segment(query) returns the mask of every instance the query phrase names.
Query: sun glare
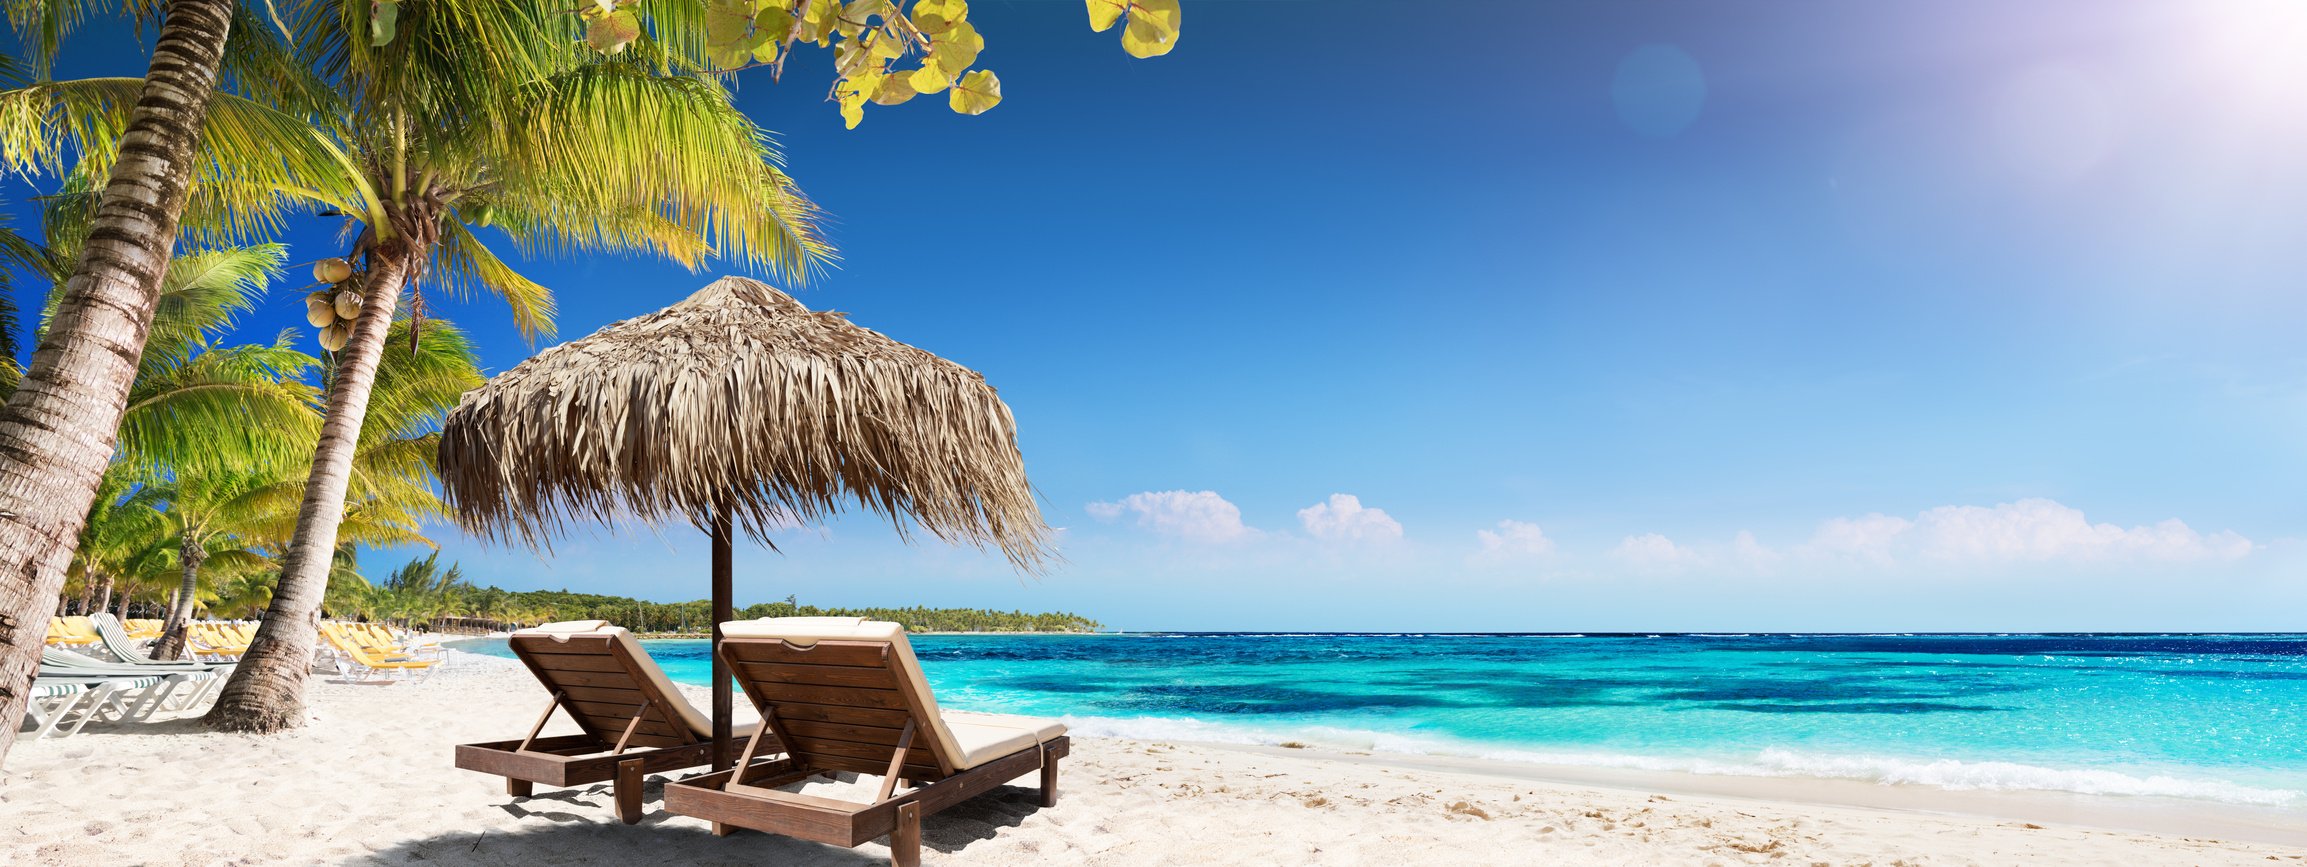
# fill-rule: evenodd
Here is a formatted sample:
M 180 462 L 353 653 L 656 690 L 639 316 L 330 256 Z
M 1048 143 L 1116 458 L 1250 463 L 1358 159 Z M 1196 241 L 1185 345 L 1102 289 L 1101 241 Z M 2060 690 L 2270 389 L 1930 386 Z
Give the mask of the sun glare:
M 2197 91 L 2209 104 L 2223 109 L 2239 120 L 2267 131 L 2307 132 L 2307 3 L 2302 0 L 2225 0 L 2218 2 L 2180 4 L 2191 30 L 2189 41 L 2199 59 L 2196 65 Z

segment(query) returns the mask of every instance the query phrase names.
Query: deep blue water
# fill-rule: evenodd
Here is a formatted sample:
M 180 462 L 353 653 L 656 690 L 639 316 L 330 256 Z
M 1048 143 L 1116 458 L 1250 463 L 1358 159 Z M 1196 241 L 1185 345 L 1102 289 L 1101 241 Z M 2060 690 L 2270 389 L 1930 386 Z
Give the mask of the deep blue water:
M 1278 743 L 1715 773 L 1825 776 L 1967 788 L 2010 788 L 2169 796 L 2307 808 L 2307 635 L 1302 635 L 1173 633 L 1114 636 L 918 636 L 914 643 L 942 705 L 959 708 L 1065 717 L 1080 733 L 1179 739 Z M 709 684 L 707 647 L 704 641 L 651 641 L 648 649 L 677 681 Z M 466 648 L 504 654 L 502 641 Z

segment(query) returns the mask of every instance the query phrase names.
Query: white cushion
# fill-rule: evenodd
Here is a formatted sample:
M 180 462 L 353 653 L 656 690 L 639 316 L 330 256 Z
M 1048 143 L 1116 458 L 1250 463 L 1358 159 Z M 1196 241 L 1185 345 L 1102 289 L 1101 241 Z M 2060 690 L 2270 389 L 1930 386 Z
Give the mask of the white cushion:
M 903 629 L 898 623 L 870 621 L 855 617 L 788 617 L 726 622 L 722 626 L 723 637 L 747 637 L 780 638 L 797 646 L 810 646 L 821 640 L 891 641 L 892 637 L 903 638 Z
M 973 767 L 1046 742 L 1065 733 L 1065 726 L 1060 721 L 1027 717 L 945 710 L 942 715 L 944 724 L 964 754 L 957 763 L 958 768 Z
M 947 710 L 942 713 L 949 726 L 965 725 L 1014 729 L 1029 733 L 1036 743 L 1045 743 L 1066 733 L 1067 729 L 1062 721 L 1045 718 L 964 711 Z
M 597 632 L 612 626 L 606 620 L 580 620 L 548 623 L 519 631 L 515 634 L 533 634 L 562 635 Z

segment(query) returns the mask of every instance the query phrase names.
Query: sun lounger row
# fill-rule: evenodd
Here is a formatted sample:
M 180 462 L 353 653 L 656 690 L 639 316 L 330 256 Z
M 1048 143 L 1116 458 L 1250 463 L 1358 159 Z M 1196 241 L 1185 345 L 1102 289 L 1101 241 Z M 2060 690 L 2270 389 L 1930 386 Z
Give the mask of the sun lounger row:
M 1071 748 L 1062 723 L 1022 717 L 941 711 L 899 624 L 853 618 L 805 617 L 724 622 L 717 652 L 761 715 L 733 768 L 670 782 L 664 787 L 665 811 L 709 820 L 717 836 L 748 828 L 849 847 L 886 835 L 898 867 L 919 864 L 921 819 L 1038 770 L 1042 806 L 1055 806 L 1058 762 Z M 508 794 L 526 797 L 535 783 L 566 786 L 613 780 L 617 815 L 628 824 L 640 821 L 643 775 L 711 763 L 711 728 L 628 633 L 603 621 L 577 621 L 515 632 L 510 648 L 553 696 L 545 712 L 521 740 L 459 745 L 456 766 L 506 777 Z M 783 787 L 839 771 L 880 776 L 875 799 L 861 804 L 779 790 Z M 582 734 L 538 738 L 556 710 L 575 719 Z
M 435 644 L 402 644 L 394 642 L 382 628 L 369 624 L 323 623 L 324 661 L 333 663 L 341 675 L 353 681 L 396 678 L 421 679 L 445 661 L 445 653 Z
M 45 645 L 52 647 L 83 647 L 97 645 L 101 640 L 87 616 L 64 617 L 51 617 L 45 637 Z
M 91 720 L 130 721 L 143 720 L 160 711 L 189 711 L 216 692 L 230 673 L 232 666 L 186 661 L 155 661 L 134 652 L 108 660 L 61 648 L 44 648 L 35 683 L 35 696 L 28 709 L 26 722 L 32 726 L 35 738 L 68 736 L 77 732 Z M 98 620 L 99 635 L 108 628 L 118 626 Z

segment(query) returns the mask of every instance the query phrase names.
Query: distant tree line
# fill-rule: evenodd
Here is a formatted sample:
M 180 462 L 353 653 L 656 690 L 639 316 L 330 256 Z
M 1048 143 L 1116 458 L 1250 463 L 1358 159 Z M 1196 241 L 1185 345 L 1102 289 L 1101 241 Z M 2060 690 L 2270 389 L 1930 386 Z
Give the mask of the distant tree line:
M 602 619 L 639 633 L 707 633 L 712 623 L 710 600 L 663 603 L 610 595 L 570 592 L 565 590 L 511 591 L 492 586 L 458 588 L 443 594 L 436 585 L 422 596 L 431 599 L 453 596 L 454 603 L 425 610 L 426 614 L 485 620 L 509 628 L 551 621 Z M 910 632 L 1092 632 L 1103 625 L 1089 618 L 1067 612 L 1039 613 L 977 609 L 911 607 L 830 608 L 800 604 L 791 596 L 784 600 L 745 606 L 737 610 L 738 619 L 795 616 L 847 616 L 902 623 Z

